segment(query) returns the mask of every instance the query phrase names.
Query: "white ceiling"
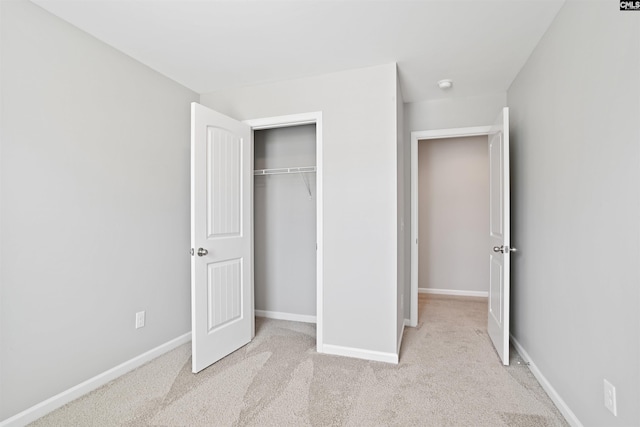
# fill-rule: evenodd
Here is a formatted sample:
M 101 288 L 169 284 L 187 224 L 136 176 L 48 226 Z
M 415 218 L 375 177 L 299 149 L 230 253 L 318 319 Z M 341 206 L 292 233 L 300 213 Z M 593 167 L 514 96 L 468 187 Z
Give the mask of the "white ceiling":
M 283 80 L 393 62 L 398 62 L 402 90 L 405 102 L 451 97 L 473 96 L 505 92 L 556 15 L 564 0 L 430 0 L 416 1 L 298 0 L 291 1 L 97 0 L 31 0 L 47 10 L 161 73 L 201 94 L 229 88 Z M 454 79 L 454 88 L 446 92 L 439 89 L 435 82 L 445 78 Z

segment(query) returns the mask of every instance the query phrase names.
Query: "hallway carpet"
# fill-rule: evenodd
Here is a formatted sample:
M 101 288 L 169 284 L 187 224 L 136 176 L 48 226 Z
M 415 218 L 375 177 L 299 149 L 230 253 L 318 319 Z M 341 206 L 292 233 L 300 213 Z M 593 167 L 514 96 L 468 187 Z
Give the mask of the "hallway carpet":
M 487 305 L 484 299 L 438 297 L 420 295 L 420 322 L 417 328 L 406 327 L 398 365 L 316 354 L 315 349 L 315 325 L 260 318 L 256 319 L 256 337 L 251 343 L 196 375 L 191 373 L 190 344 L 186 344 L 127 374 L 36 421 L 32 426 L 372 426 L 564 426 L 568 425 L 518 355 L 512 349 L 511 366 L 503 367 L 489 340 L 486 329 Z

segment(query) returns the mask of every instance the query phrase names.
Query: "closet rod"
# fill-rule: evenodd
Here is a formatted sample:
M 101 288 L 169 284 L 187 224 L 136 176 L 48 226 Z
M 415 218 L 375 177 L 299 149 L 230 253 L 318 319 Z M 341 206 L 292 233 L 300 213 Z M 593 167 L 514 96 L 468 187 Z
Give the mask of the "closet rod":
M 285 174 L 298 173 L 311 173 L 316 172 L 316 166 L 309 166 L 307 167 L 298 167 L 282 168 L 266 169 L 254 170 L 254 175 L 258 176 L 261 175 Z
M 312 173 L 316 172 L 316 166 L 308 166 L 306 167 L 300 167 L 282 168 L 268 169 L 254 170 L 254 176 L 262 176 L 280 174 L 299 174 L 307 190 L 310 201 L 312 198 L 310 184 L 306 173 Z

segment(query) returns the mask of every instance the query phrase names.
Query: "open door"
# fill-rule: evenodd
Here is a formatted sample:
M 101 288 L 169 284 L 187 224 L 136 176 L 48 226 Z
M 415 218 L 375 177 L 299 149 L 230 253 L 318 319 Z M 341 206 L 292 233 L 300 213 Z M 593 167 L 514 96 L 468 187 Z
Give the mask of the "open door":
M 252 339 L 254 327 L 253 307 L 252 246 L 251 213 L 252 151 L 250 127 L 196 103 L 192 103 L 191 156 L 191 256 L 192 336 L 192 372 L 198 372 L 246 344 Z
M 510 192 L 509 169 L 509 119 L 508 108 L 504 107 L 499 115 L 489 134 L 490 192 L 490 273 L 488 323 L 488 332 L 495 348 L 504 365 L 509 365 L 509 341 L 510 335 L 509 328 L 510 306 L 510 253 L 516 249 L 510 246 Z

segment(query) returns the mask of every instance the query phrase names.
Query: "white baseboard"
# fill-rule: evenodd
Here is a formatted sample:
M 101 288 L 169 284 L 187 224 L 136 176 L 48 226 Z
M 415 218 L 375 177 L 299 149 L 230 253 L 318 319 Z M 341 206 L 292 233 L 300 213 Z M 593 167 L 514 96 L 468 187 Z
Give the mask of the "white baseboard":
M 445 295 L 458 296 L 477 297 L 481 297 L 488 298 L 488 292 L 484 291 L 476 291 L 454 290 L 443 289 L 423 288 L 419 288 L 417 293 L 430 294 Z
M 316 316 L 298 314 L 279 312 L 263 310 L 254 310 L 255 316 L 268 318 L 280 320 L 284 320 L 301 322 L 310 323 L 317 323 Z
M 342 356 L 367 360 L 398 364 L 398 354 L 389 353 L 353 348 L 334 345 L 324 344 L 323 347 L 323 353 L 326 354 Z
M 538 368 L 526 351 L 516 339 L 511 334 L 510 338 L 512 343 L 516 350 L 525 361 L 529 363 L 529 368 L 542 387 L 557 407 L 569 424 L 573 427 L 583 427 L 583 425 L 547 379 Z
M 191 333 L 189 332 L 142 354 L 81 383 L 25 410 L 1 422 L 0 427 L 13 427 L 24 426 L 76 399 L 139 367 L 148 362 L 170 351 L 191 340 Z

